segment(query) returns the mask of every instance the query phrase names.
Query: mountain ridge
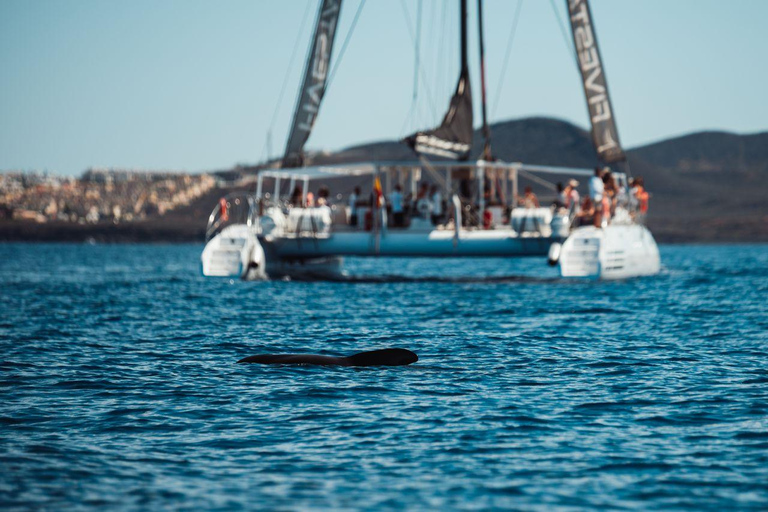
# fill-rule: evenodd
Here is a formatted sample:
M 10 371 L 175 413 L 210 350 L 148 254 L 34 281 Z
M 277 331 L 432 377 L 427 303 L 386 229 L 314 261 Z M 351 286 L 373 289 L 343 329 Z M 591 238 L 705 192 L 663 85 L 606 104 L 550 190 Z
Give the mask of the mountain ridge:
M 768 202 L 765 197 L 765 182 L 768 178 L 768 131 L 742 134 L 720 130 L 703 130 L 626 149 L 630 172 L 634 176 L 642 176 L 652 195 L 651 208 L 648 219 L 649 226 L 661 240 L 678 241 L 713 240 L 717 241 L 768 240 Z M 591 168 L 599 164 L 588 131 L 570 122 L 548 117 L 528 117 L 495 123 L 490 127 L 494 156 L 504 161 L 556 166 Z M 398 140 L 383 140 L 349 146 L 336 152 L 317 155 L 312 162 L 317 165 L 363 161 L 394 161 L 415 160 L 415 154 Z M 471 158 L 476 159 L 483 150 L 481 130 L 475 130 Z M 540 194 L 549 193 L 546 189 L 521 179 L 521 184 L 529 184 Z

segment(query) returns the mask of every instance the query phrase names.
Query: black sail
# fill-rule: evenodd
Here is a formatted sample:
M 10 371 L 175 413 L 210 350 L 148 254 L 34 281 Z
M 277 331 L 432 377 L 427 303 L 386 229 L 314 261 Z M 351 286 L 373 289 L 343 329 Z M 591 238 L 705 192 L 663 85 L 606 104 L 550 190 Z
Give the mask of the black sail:
M 462 160 L 468 159 L 471 149 L 473 134 L 473 118 L 472 99 L 467 58 L 467 0 L 460 0 L 461 38 L 461 71 L 456 89 L 450 101 L 449 108 L 440 125 L 432 130 L 418 132 L 404 139 L 409 146 L 420 154 L 428 154 Z
M 456 90 L 451 99 L 449 107 L 440 126 L 432 130 L 416 133 L 406 138 L 406 143 L 418 153 L 435 155 L 450 158 L 464 160 L 468 158 L 471 147 L 473 131 L 472 129 L 473 117 L 470 84 L 468 71 L 460 75 Z
M 606 79 L 598 46 L 591 14 L 587 0 L 566 0 L 568 8 L 578 65 L 580 69 L 592 127 L 592 134 L 593 144 L 600 159 L 605 163 L 621 162 L 627 160 L 621 147 L 612 107 L 608 91 Z
M 322 0 L 318 14 L 315 31 L 304 74 L 304 79 L 299 92 L 292 124 L 282 164 L 285 167 L 295 167 L 303 164 L 303 149 L 309 137 L 317 116 L 327 83 L 333 46 L 341 7 L 342 0 Z

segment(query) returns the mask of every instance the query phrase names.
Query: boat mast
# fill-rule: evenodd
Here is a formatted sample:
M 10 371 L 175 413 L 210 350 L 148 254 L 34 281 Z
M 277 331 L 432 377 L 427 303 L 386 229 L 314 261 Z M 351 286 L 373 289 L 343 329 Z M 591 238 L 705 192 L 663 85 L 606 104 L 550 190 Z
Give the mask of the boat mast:
M 486 80 L 485 73 L 485 59 L 484 40 L 483 17 L 483 0 L 478 0 L 477 4 L 478 14 L 479 47 L 480 59 L 481 98 L 482 116 L 482 130 L 484 141 L 483 151 L 481 158 L 486 161 L 492 160 L 491 151 L 491 136 L 487 116 Z
M 460 8 L 461 10 L 460 15 L 461 45 L 461 74 L 468 72 L 467 41 L 467 23 L 468 13 L 467 0 L 460 0 Z

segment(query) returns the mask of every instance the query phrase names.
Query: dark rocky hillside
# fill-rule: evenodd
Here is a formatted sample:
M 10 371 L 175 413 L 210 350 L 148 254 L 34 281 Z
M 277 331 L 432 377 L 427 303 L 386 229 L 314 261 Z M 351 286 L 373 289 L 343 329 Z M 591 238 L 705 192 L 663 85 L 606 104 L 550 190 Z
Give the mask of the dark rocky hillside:
M 768 242 L 768 132 L 748 135 L 719 132 L 699 132 L 627 150 L 633 176 L 643 176 L 652 196 L 648 224 L 659 242 Z M 92 238 L 101 241 L 149 240 L 154 241 L 202 241 L 208 215 L 219 197 L 236 189 L 227 187 L 214 190 L 185 207 L 133 224 L 84 226 L 0 221 L 0 240 L 81 240 Z M 504 161 L 546 165 L 591 168 L 597 163 L 588 132 L 570 123 L 548 118 L 529 118 L 498 123 L 492 126 L 494 155 Z M 414 160 L 414 154 L 399 141 L 380 141 L 347 148 L 337 152 L 315 154 L 310 157 L 315 164 L 342 163 L 358 161 L 395 161 Z M 229 180 L 257 172 L 259 167 L 238 167 L 217 174 Z M 532 184 L 544 201 L 553 195 L 550 191 L 536 184 L 522 181 L 521 185 Z M 481 149 L 481 135 L 476 131 L 473 152 L 476 157 Z M 552 181 L 566 178 L 548 176 Z M 586 182 L 580 187 L 586 192 Z
M 661 241 L 768 241 L 768 132 L 749 135 L 741 135 L 724 132 L 699 132 L 627 150 L 632 175 L 645 177 L 646 187 L 652 192 L 652 206 L 649 216 L 649 226 Z M 498 123 L 492 126 L 493 151 L 496 157 L 509 162 L 519 161 L 534 164 L 592 168 L 597 162 L 588 131 L 569 123 L 551 118 L 529 118 Z M 385 141 L 351 147 L 335 153 L 316 157 L 316 163 L 335 163 L 365 160 L 384 161 L 413 160 L 413 153 L 398 141 Z M 480 133 L 476 130 L 473 157 L 480 153 L 482 143 Z M 533 185 L 540 193 L 547 194 L 547 190 Z

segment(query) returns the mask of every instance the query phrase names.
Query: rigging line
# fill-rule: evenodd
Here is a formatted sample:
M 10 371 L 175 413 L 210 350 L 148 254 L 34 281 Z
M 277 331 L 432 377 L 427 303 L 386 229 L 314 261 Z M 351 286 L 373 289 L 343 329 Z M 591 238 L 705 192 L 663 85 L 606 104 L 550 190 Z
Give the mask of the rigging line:
M 265 164 L 267 163 L 268 157 L 265 160 L 265 156 L 267 148 L 267 141 L 265 140 L 264 144 L 261 151 L 260 163 Z
M 418 92 L 418 85 L 419 81 L 418 77 L 420 49 L 421 31 L 422 0 L 418 0 L 417 15 L 417 24 L 416 41 L 414 51 L 413 85 L 412 99 L 409 110 L 403 123 L 400 133 L 402 138 L 409 126 L 413 126 L 414 123 L 408 123 L 415 118 L 415 108 L 417 104 Z
M 272 131 L 274 127 L 278 113 L 287 85 L 299 45 L 301 39 L 304 32 L 304 28 L 311 10 L 310 8 L 314 1 L 312 0 L 308 0 L 306 5 L 305 10 L 289 61 L 289 63 L 275 107 L 271 120 L 268 131 Z
M 427 95 L 434 117 L 436 111 L 435 106 L 433 102 L 432 94 L 425 76 L 423 67 L 419 65 L 419 71 L 420 77 L 423 83 L 427 90 Z M 404 15 L 409 34 L 411 38 L 412 43 L 415 42 L 415 37 L 413 28 L 411 24 L 410 16 L 405 3 L 405 0 L 401 0 L 401 5 Z
M 295 127 L 294 125 L 300 104 L 303 92 L 303 79 L 299 84 L 296 90 L 294 103 L 295 107 L 293 120 L 289 126 L 286 141 L 286 152 L 292 136 L 292 132 Z M 318 34 L 314 34 L 310 39 L 310 43 L 307 48 L 304 60 L 305 64 L 303 68 L 302 76 L 306 77 L 307 72 L 310 65 L 310 57 L 315 45 L 313 39 Z M 315 32 L 317 32 L 317 25 L 322 16 L 323 2 L 321 1 L 316 15 Z M 283 155 L 282 160 L 288 155 Z M 303 154 L 303 145 L 301 151 Z
M 418 0 L 417 7 L 416 35 L 415 52 L 414 77 L 413 102 L 415 102 L 418 96 L 418 74 L 420 51 L 420 46 L 422 26 L 422 0 Z
M 353 33 L 355 29 L 360 15 L 366 0 L 361 0 L 349 30 L 331 71 L 326 85 L 326 89 L 330 88 L 332 82 L 336 72 L 342 60 L 347 47 Z
M 556 190 L 556 186 L 553 183 L 546 180 L 538 177 L 531 173 L 518 168 L 518 173 L 523 176 L 531 180 L 552 190 Z
M 505 77 L 512 46 L 516 34 L 516 30 L 520 16 L 523 0 L 518 0 L 510 32 L 507 43 L 507 46 L 503 63 L 501 70 L 501 77 L 498 84 L 494 100 L 494 104 L 491 117 L 495 118 Z
M 434 80 L 435 78 L 434 89 L 442 97 L 443 91 L 440 87 L 442 82 L 441 71 L 447 75 L 446 70 L 448 63 L 445 39 L 448 32 L 448 12 L 446 8 L 447 2 L 442 2 L 441 24 L 440 31 L 439 42 L 436 46 L 435 60 L 433 61 L 434 65 Z
M 425 36 L 425 41 L 428 41 L 428 48 L 435 48 L 436 45 L 437 33 L 435 29 L 435 21 L 437 17 L 436 13 L 437 7 L 436 8 L 437 3 L 433 0 L 430 4 L 428 35 Z M 435 64 L 436 60 L 430 58 L 429 51 L 428 49 L 425 53 L 427 54 L 427 63 L 429 67 L 427 75 L 431 77 L 434 77 Z M 436 90 L 436 86 L 434 86 L 432 90 Z
M 578 72 L 580 72 L 578 60 L 575 49 L 571 40 L 568 36 L 566 28 L 559 11 L 556 6 L 554 0 L 550 0 L 550 4 L 556 16 L 562 37 L 567 50 L 573 58 L 574 63 Z

